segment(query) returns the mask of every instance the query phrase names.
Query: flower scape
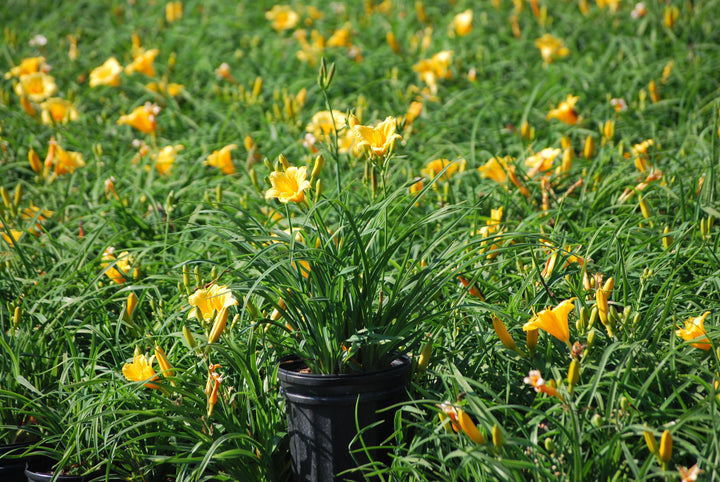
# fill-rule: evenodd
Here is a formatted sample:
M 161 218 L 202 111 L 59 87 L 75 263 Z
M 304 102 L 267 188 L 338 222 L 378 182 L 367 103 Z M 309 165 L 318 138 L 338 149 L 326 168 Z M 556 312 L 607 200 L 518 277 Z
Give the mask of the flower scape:
M 132 1 L 52 2 L 38 10 L 38 2 L 9 1 L 3 27 L 0 104 L 0 445 L 29 442 L 28 453 L 47 455 L 58 473 L 92 476 L 94 480 L 292 480 L 286 405 L 278 387 L 278 360 L 297 354 L 313 375 L 384 371 L 402 353 L 414 364 L 390 439 L 378 442 L 392 454 L 338 477 L 392 480 L 720 480 L 717 421 L 720 417 L 720 235 L 720 101 L 719 0 L 682 3 L 578 0 L 408 1 L 403 0 L 250 2 Z

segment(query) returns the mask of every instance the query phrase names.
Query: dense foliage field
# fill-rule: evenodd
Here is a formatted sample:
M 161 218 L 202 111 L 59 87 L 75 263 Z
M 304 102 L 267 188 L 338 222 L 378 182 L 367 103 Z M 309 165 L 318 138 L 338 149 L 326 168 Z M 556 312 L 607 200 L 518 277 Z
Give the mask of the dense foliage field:
M 720 122 L 720 3 L 716 0 L 623 2 L 616 0 L 373 1 L 303 2 L 106 0 L 102 1 L 6 0 L 0 8 L 0 195 L 0 444 L 28 440 L 67 473 L 101 472 L 97 480 L 289 480 L 285 406 L 277 386 L 277 361 L 298 352 L 316 372 L 347 372 L 376 369 L 399 351 L 412 356 L 414 367 L 408 400 L 398 412 L 391 462 L 358 469 L 386 480 L 714 480 L 720 476 L 720 355 L 719 160 Z

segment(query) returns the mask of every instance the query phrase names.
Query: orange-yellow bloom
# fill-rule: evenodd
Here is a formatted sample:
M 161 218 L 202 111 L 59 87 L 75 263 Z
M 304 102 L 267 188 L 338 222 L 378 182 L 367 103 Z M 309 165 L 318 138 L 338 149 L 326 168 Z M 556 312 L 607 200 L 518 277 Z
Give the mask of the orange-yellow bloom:
M 579 121 L 579 116 L 574 106 L 580 97 L 568 95 L 566 99 L 559 104 L 557 108 L 551 110 L 547 115 L 547 120 L 556 119 L 570 125 L 576 125 Z
M 553 168 L 553 163 L 556 157 L 562 152 L 560 148 L 545 148 L 539 152 L 526 158 L 525 165 L 529 168 L 528 175 L 530 177 L 534 176 L 537 172 L 542 172 L 547 171 Z
M 63 124 L 68 122 L 77 120 L 79 116 L 78 111 L 71 102 L 61 98 L 54 97 L 48 99 L 40 104 L 41 110 L 41 117 L 43 124 L 51 125 L 54 124 Z
M 90 87 L 95 87 L 101 85 L 106 85 L 115 87 L 120 85 L 120 76 L 123 71 L 123 69 L 115 57 L 111 57 L 102 65 L 92 70 L 90 74 L 90 79 L 89 83 Z
M 299 168 L 290 165 L 285 171 L 275 171 L 270 174 L 269 178 L 272 188 L 267 191 L 265 195 L 266 199 L 276 198 L 283 203 L 294 202 L 298 203 L 305 200 L 305 190 L 311 188 L 310 181 L 306 180 L 307 174 L 307 168 L 303 166 Z
M 155 75 L 154 62 L 155 57 L 160 53 L 159 49 L 152 49 L 147 51 L 143 51 L 134 58 L 133 62 L 125 67 L 125 71 L 126 75 L 130 75 L 135 72 L 139 72 L 152 77 Z
M 316 113 L 306 127 L 306 131 L 312 135 L 316 141 L 324 142 L 328 142 L 338 129 L 338 149 L 340 153 L 345 153 L 349 151 L 355 141 L 355 137 L 351 129 L 340 130 L 347 122 L 347 115 L 341 111 L 333 110 L 331 115 L 331 111 L 321 111 Z
M 171 23 L 181 19 L 183 15 L 183 6 L 182 1 L 169 1 L 166 5 L 165 9 L 166 19 L 167 23 Z
M 535 329 L 541 329 L 547 332 L 553 336 L 571 346 L 569 341 L 570 337 L 569 333 L 568 320 L 569 313 L 573 311 L 575 306 L 573 302 L 575 298 L 571 298 L 563 301 L 554 308 L 542 310 L 534 316 L 531 320 L 524 324 L 523 330 L 527 331 Z
M 118 284 L 126 283 L 126 276 L 131 275 L 133 260 L 127 251 L 121 252 L 118 258 L 115 257 L 113 247 L 109 247 L 103 252 L 101 267 L 106 268 L 105 273 L 112 281 Z
M 472 31 L 473 13 L 471 9 L 465 11 L 458 14 L 454 17 L 452 22 L 451 27 L 457 35 L 464 36 L 468 34 Z
M 570 55 L 570 51 L 564 44 L 562 40 L 547 33 L 535 41 L 535 46 L 539 49 L 545 65 L 550 63 L 558 58 L 565 57 Z
M 653 139 L 647 139 L 638 144 L 634 144 L 631 150 L 631 155 L 633 159 L 634 164 L 639 171 L 643 172 L 647 171 L 650 167 L 648 150 L 654 143 Z
M 685 328 L 678 328 L 676 331 L 676 335 L 690 342 L 691 346 L 703 350 L 708 350 L 712 348 L 712 345 L 706 334 L 704 327 L 704 321 L 711 311 L 707 311 L 700 316 L 688 318 L 685 322 Z
M 188 316 L 188 319 L 197 317 L 198 310 L 205 321 L 212 321 L 213 311 L 217 314 L 224 308 L 238 304 L 238 302 L 233 296 L 228 286 L 214 284 L 210 287 L 196 290 L 193 294 L 188 297 L 188 301 L 191 306 L 198 309 L 191 309 Z
M 155 357 L 154 355 L 148 360 L 144 354 L 136 354 L 133 359 L 133 362 L 125 364 L 122 369 L 123 374 L 128 381 L 142 381 L 149 380 L 153 381 L 158 379 L 157 375 L 152 366 Z M 159 385 L 148 382 L 144 386 L 154 389 L 160 389 Z
M 462 172 L 465 170 L 466 162 L 464 159 L 452 162 L 447 159 L 435 159 L 437 160 L 430 161 L 425 168 L 421 170 L 421 173 L 430 179 L 432 179 L 439 175 L 443 169 L 447 168 L 442 177 L 447 180 L 456 172 Z
M 299 16 L 289 5 L 275 5 L 273 8 L 265 13 L 266 19 L 270 21 L 273 29 L 277 31 L 282 31 L 294 28 L 299 23 Z
M 497 315 L 493 315 L 492 324 L 493 322 L 493 327 L 498 337 L 506 348 L 513 350 L 519 353 L 521 353 L 516 344 L 514 340 L 507 330 L 504 323 L 500 319 Z
M 129 114 L 120 117 L 117 122 L 118 125 L 126 124 L 146 134 L 154 134 L 157 128 L 156 119 L 157 114 L 159 114 L 160 108 L 156 105 L 148 102 L 144 105 L 136 108 Z
M 390 115 L 386 119 L 375 126 L 365 126 L 354 123 L 358 120 L 351 115 L 350 124 L 353 125 L 352 130 L 358 141 L 355 148 L 359 152 L 365 152 L 372 156 L 382 157 L 392 150 L 395 143 L 403 137 L 396 132 L 396 119 Z
M 6 233 L 6 227 L 0 224 L 0 231 L 4 240 L 11 246 L 14 246 L 14 243 L 19 240 L 24 233 L 20 231 L 10 228 L 9 230 L 10 234 Z
M 475 424 L 467 413 L 461 409 L 457 409 L 457 415 L 458 423 L 461 429 L 467 434 L 469 438 L 477 444 L 484 444 L 486 440 L 485 436 L 478 430 Z
M 413 65 L 413 70 L 419 74 L 421 79 L 428 85 L 432 94 L 437 93 L 437 80 L 451 78 L 450 64 L 451 64 L 453 52 L 448 50 L 442 51 L 434 55 L 429 59 L 424 59 Z
M 46 72 L 49 70 L 49 66 L 45 62 L 45 57 L 30 57 L 22 60 L 18 66 L 12 68 L 7 72 L 5 74 L 5 79 L 9 79 L 15 77 L 20 77 L 34 73 L 41 72 Z
M 54 166 L 54 174 L 57 176 L 67 174 L 72 174 L 77 168 L 81 168 L 85 166 L 82 154 L 78 152 L 71 151 L 67 151 L 60 146 L 54 139 L 51 139 L 47 156 L 44 162 L 45 164 L 45 169 L 49 170 L 50 166 Z
M 234 174 L 236 170 L 231 157 L 231 151 L 237 148 L 238 146 L 234 144 L 230 144 L 218 150 L 213 151 L 204 162 L 205 165 L 212 166 L 220 169 L 225 174 L 230 175 Z
M 169 145 L 161 149 L 158 153 L 155 160 L 155 167 L 161 175 L 169 174 L 173 164 L 174 164 L 177 153 L 185 147 L 181 145 Z
M 26 97 L 33 102 L 41 102 L 55 93 L 57 89 L 54 78 L 51 76 L 42 72 L 35 72 L 21 77 L 19 82 L 15 86 L 15 91 L 18 96 L 22 97 Z
M 487 161 L 484 165 L 479 167 L 478 170 L 483 178 L 489 178 L 498 183 L 503 184 L 507 182 L 509 172 L 514 172 L 513 158 L 509 156 L 503 157 L 493 157 Z

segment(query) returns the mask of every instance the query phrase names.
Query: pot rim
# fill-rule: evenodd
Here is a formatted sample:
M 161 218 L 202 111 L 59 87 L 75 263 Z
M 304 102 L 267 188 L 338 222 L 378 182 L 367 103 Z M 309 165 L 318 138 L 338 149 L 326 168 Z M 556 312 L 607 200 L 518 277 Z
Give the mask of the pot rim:
M 393 371 L 404 371 L 404 368 L 411 366 L 411 360 L 409 356 L 405 354 L 400 354 L 390 362 L 390 366 L 381 369 L 365 372 L 332 374 L 312 373 L 300 373 L 300 370 L 307 368 L 307 364 L 297 355 L 293 354 L 282 357 L 278 362 L 278 378 L 282 374 L 284 378 L 320 379 L 326 380 L 334 378 L 341 380 L 350 380 L 360 378 L 366 378 L 386 374 Z

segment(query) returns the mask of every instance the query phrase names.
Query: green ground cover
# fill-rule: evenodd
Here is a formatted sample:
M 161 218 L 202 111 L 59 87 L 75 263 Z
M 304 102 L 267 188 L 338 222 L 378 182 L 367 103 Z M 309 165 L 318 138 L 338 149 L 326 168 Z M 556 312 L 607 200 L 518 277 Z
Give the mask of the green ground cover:
M 8 0 L 0 8 L 0 73 L 0 301 L 0 444 L 23 439 L 37 441 L 69 471 L 114 474 L 127 480 L 287 480 L 289 467 L 284 402 L 277 389 L 277 360 L 290 353 L 303 353 L 318 371 L 346 372 L 373 368 L 400 350 L 411 355 L 415 364 L 409 397 L 397 417 L 391 464 L 360 469 L 389 480 L 715 480 L 720 465 L 718 323 L 720 295 L 718 164 L 720 89 L 720 2 L 516 0 L 427 2 L 403 1 L 325 2 L 137 1 Z

